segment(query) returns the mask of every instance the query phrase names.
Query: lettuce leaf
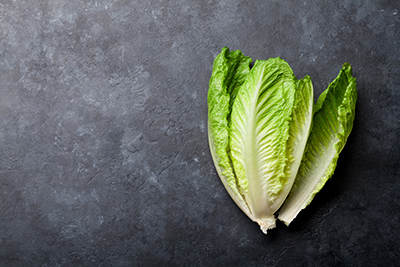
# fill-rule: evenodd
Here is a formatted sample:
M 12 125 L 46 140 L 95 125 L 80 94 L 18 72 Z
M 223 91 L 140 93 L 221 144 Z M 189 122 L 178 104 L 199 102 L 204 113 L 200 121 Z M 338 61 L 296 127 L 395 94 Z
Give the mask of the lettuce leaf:
M 320 191 L 327 181 L 333 174 L 336 167 L 339 154 L 342 150 L 352 129 L 353 123 L 355 116 L 355 108 L 357 97 L 356 84 L 356 80 L 352 75 L 352 69 L 350 64 L 345 63 L 337 77 L 320 96 L 316 104 L 315 113 L 313 120 L 313 128 L 306 146 L 306 151 L 304 155 L 296 178 L 293 187 L 278 216 L 288 226 L 301 210 L 310 204 L 315 195 Z
M 239 50 L 231 52 L 227 47 L 223 47 L 219 55 L 215 58 L 213 66 L 212 75 L 210 79 L 208 95 L 208 129 L 209 145 L 214 164 L 221 180 L 229 194 L 238 206 L 250 217 L 252 216 L 245 202 L 239 193 L 237 185 L 237 180 L 235 175 L 230 157 L 229 136 L 229 128 L 228 126 L 233 103 L 236 97 L 239 88 L 250 71 L 250 65 L 253 60 L 249 57 L 245 57 Z
M 292 71 L 287 63 L 277 58 L 264 61 L 257 60 L 239 91 L 233 106 L 230 128 L 230 144 L 232 160 L 238 182 L 239 190 L 247 203 L 253 215 L 263 231 L 275 227 L 274 205 L 288 179 L 289 174 L 285 172 L 287 161 L 287 142 L 289 138 L 289 126 L 294 105 L 296 87 L 295 78 Z
M 288 194 L 291 189 L 296 177 L 298 169 L 300 165 L 302 157 L 304 153 L 306 144 L 312 128 L 312 124 L 314 100 L 314 93 L 311 78 L 307 76 L 302 79 L 297 81 L 296 88 L 295 104 L 291 122 L 290 123 L 288 145 L 287 147 L 289 151 L 287 152 L 289 164 L 286 165 L 290 176 L 287 183 L 283 189 L 279 199 L 275 202 L 277 206 L 273 210 L 277 210 L 285 200 Z

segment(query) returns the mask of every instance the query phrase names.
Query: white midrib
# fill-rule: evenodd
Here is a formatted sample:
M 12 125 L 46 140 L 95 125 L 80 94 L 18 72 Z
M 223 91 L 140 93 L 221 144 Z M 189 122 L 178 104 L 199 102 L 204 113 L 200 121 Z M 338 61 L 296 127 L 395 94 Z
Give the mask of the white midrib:
M 337 152 L 334 147 L 334 144 L 339 140 L 336 138 L 332 138 L 327 148 L 324 152 L 324 156 L 320 157 L 318 161 L 314 163 L 318 168 L 313 169 L 311 173 L 311 177 L 295 177 L 301 179 L 305 179 L 308 183 L 304 186 L 302 186 L 302 190 L 298 190 L 297 194 L 293 195 L 293 197 L 288 199 L 290 203 L 285 204 L 282 209 L 279 213 L 279 219 L 283 220 L 287 225 L 297 216 L 299 212 L 307 206 L 311 200 L 309 198 L 310 196 L 322 181 L 325 176 L 326 176 L 326 172 L 334 157 Z
M 256 141 L 257 115 L 257 104 L 264 74 L 265 69 L 263 69 L 257 84 L 254 89 L 253 96 L 251 99 L 248 122 L 248 126 L 245 130 L 246 132 L 245 136 L 247 137 L 246 142 L 244 149 L 244 155 L 245 171 L 247 175 L 248 184 L 249 188 L 249 199 L 251 210 L 256 219 L 260 219 L 267 218 L 272 215 L 267 204 L 268 202 L 266 193 L 263 189 L 261 182 L 261 178 L 259 168 L 259 163 L 257 146 Z

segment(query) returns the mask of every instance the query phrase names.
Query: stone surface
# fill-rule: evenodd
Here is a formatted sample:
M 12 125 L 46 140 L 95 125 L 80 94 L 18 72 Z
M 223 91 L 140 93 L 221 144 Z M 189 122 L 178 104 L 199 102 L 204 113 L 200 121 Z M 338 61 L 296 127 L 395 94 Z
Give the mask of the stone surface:
M 3 0 L 0 7 L 0 266 L 395 266 L 400 260 L 399 208 L 400 198 L 400 82 L 400 27 L 399 4 L 395 1 L 333 1 L 322 3 L 311 1 L 149 1 L 107 0 L 89 1 L 35 0 L 29 1 Z M 261 59 L 279 56 L 288 61 L 298 78 L 311 75 L 317 97 L 335 77 L 344 62 L 351 62 L 357 79 L 359 95 L 354 129 L 340 157 L 335 174 L 306 210 L 301 212 L 289 228 L 280 223 L 266 235 L 237 208 L 224 189 L 216 173 L 208 150 L 206 97 L 213 60 L 223 46 L 242 50 L 245 55 Z

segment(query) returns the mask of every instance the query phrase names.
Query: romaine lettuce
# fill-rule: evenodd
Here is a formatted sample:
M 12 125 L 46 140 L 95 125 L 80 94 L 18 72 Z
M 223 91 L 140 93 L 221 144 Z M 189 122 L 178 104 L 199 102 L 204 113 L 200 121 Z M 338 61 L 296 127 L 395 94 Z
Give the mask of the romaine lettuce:
M 354 116 L 355 92 L 355 83 L 352 79 L 350 65 L 345 65 L 343 72 L 349 75 L 342 79 L 337 78 L 317 102 L 314 116 L 314 102 L 313 87 L 309 75 L 298 81 L 287 62 L 279 58 L 273 58 L 266 60 L 257 60 L 251 69 L 252 58 L 243 56 L 240 50 L 232 51 L 225 47 L 215 59 L 208 94 L 208 129 L 210 150 L 217 171 L 226 189 L 232 198 L 248 217 L 259 224 L 263 232 L 275 227 L 275 214 L 284 202 L 286 203 L 280 214 L 286 223 L 285 211 L 296 213 L 297 196 L 304 197 L 303 186 L 315 180 L 321 180 L 318 171 L 312 172 L 312 178 L 302 173 L 310 174 L 308 167 L 314 164 L 321 170 L 320 162 L 326 163 L 330 158 L 323 155 L 330 152 L 329 148 L 323 150 L 318 142 L 322 132 L 325 144 L 330 142 L 334 144 L 335 152 L 339 153 L 350 131 Z M 333 129 L 340 129 L 340 142 L 329 140 L 334 136 Z M 336 126 L 332 118 L 342 121 L 346 126 Z M 328 165 L 332 174 L 337 162 Z M 346 90 L 350 83 L 354 85 L 354 90 Z M 317 154 L 313 154 L 312 148 L 318 149 Z M 310 193 L 315 194 L 318 186 Z M 286 201 L 289 191 L 291 197 Z M 312 195 L 306 198 L 311 201 Z M 295 183 L 294 190 L 291 186 Z

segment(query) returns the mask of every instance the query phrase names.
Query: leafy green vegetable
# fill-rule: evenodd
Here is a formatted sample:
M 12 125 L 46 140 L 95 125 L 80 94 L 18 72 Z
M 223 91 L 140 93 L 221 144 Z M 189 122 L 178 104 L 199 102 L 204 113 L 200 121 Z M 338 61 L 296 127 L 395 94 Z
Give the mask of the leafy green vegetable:
M 297 197 L 304 198 L 303 184 L 308 191 L 311 187 L 306 184 L 322 177 L 314 178 L 320 173 L 309 166 L 315 166 L 321 170 L 321 162 L 326 163 L 329 157 L 324 155 L 325 152 L 329 154 L 329 143 L 332 138 L 334 129 L 339 129 L 341 135 L 340 142 L 332 142 L 338 154 L 343 147 L 345 140 L 350 132 L 354 116 L 355 92 L 355 82 L 350 81 L 351 73 L 350 65 L 344 65 L 347 70 L 347 83 L 354 83 L 354 90 L 339 89 L 348 85 L 344 78 L 332 83 L 328 90 L 322 94 L 316 105 L 316 112 L 314 116 L 314 102 L 313 87 L 309 75 L 298 81 L 288 63 L 278 57 L 265 60 L 257 60 L 251 69 L 252 59 L 243 55 L 239 50 L 230 52 L 225 46 L 215 59 L 208 94 L 208 127 L 210 151 L 218 174 L 227 191 L 236 203 L 250 219 L 258 223 L 263 232 L 275 227 L 275 214 L 284 202 L 286 203 L 280 214 L 286 223 L 285 210 L 291 213 L 296 212 Z M 337 126 L 332 118 L 342 122 L 347 126 Z M 319 185 L 311 191 L 315 195 L 323 185 Z M 337 161 L 333 165 L 329 165 L 332 174 Z M 321 144 L 328 144 L 326 149 L 321 148 Z M 291 198 L 285 202 L 290 191 Z M 324 142 L 318 143 L 322 135 Z M 295 181 L 295 188 L 291 188 Z M 346 99 L 351 99 L 351 103 Z
M 316 112 L 313 119 L 313 128 L 306 147 L 306 152 L 303 158 L 293 187 L 288 198 L 279 213 L 279 219 L 289 225 L 299 212 L 307 206 L 321 189 L 334 172 L 340 152 L 341 152 L 352 129 L 353 122 L 355 115 L 355 107 L 357 98 L 356 83 L 355 78 L 352 77 L 352 70 L 350 64 L 344 64 L 338 76 L 321 95 L 318 100 L 316 106 Z
M 233 103 L 237 93 L 238 89 L 243 82 L 245 78 L 250 71 L 251 58 L 245 56 L 239 51 L 230 52 L 228 48 L 224 47 L 219 55 L 215 58 L 209 86 L 208 97 L 209 114 L 208 119 L 208 133 L 210 150 L 217 171 L 226 189 L 232 198 L 241 209 L 251 218 L 253 218 L 244 200 L 237 189 L 236 179 L 229 154 L 229 133 L 228 120 L 229 122 Z
M 231 158 L 236 175 L 238 188 L 249 207 L 251 212 L 264 231 L 275 226 L 275 219 L 274 215 L 277 205 L 276 201 L 280 196 L 282 189 L 287 182 L 290 175 L 285 167 L 289 150 L 287 146 L 289 135 L 289 125 L 293 110 L 296 85 L 292 71 L 286 62 L 280 59 L 270 59 L 266 61 L 257 61 L 241 87 L 233 106 L 230 124 L 230 146 Z

